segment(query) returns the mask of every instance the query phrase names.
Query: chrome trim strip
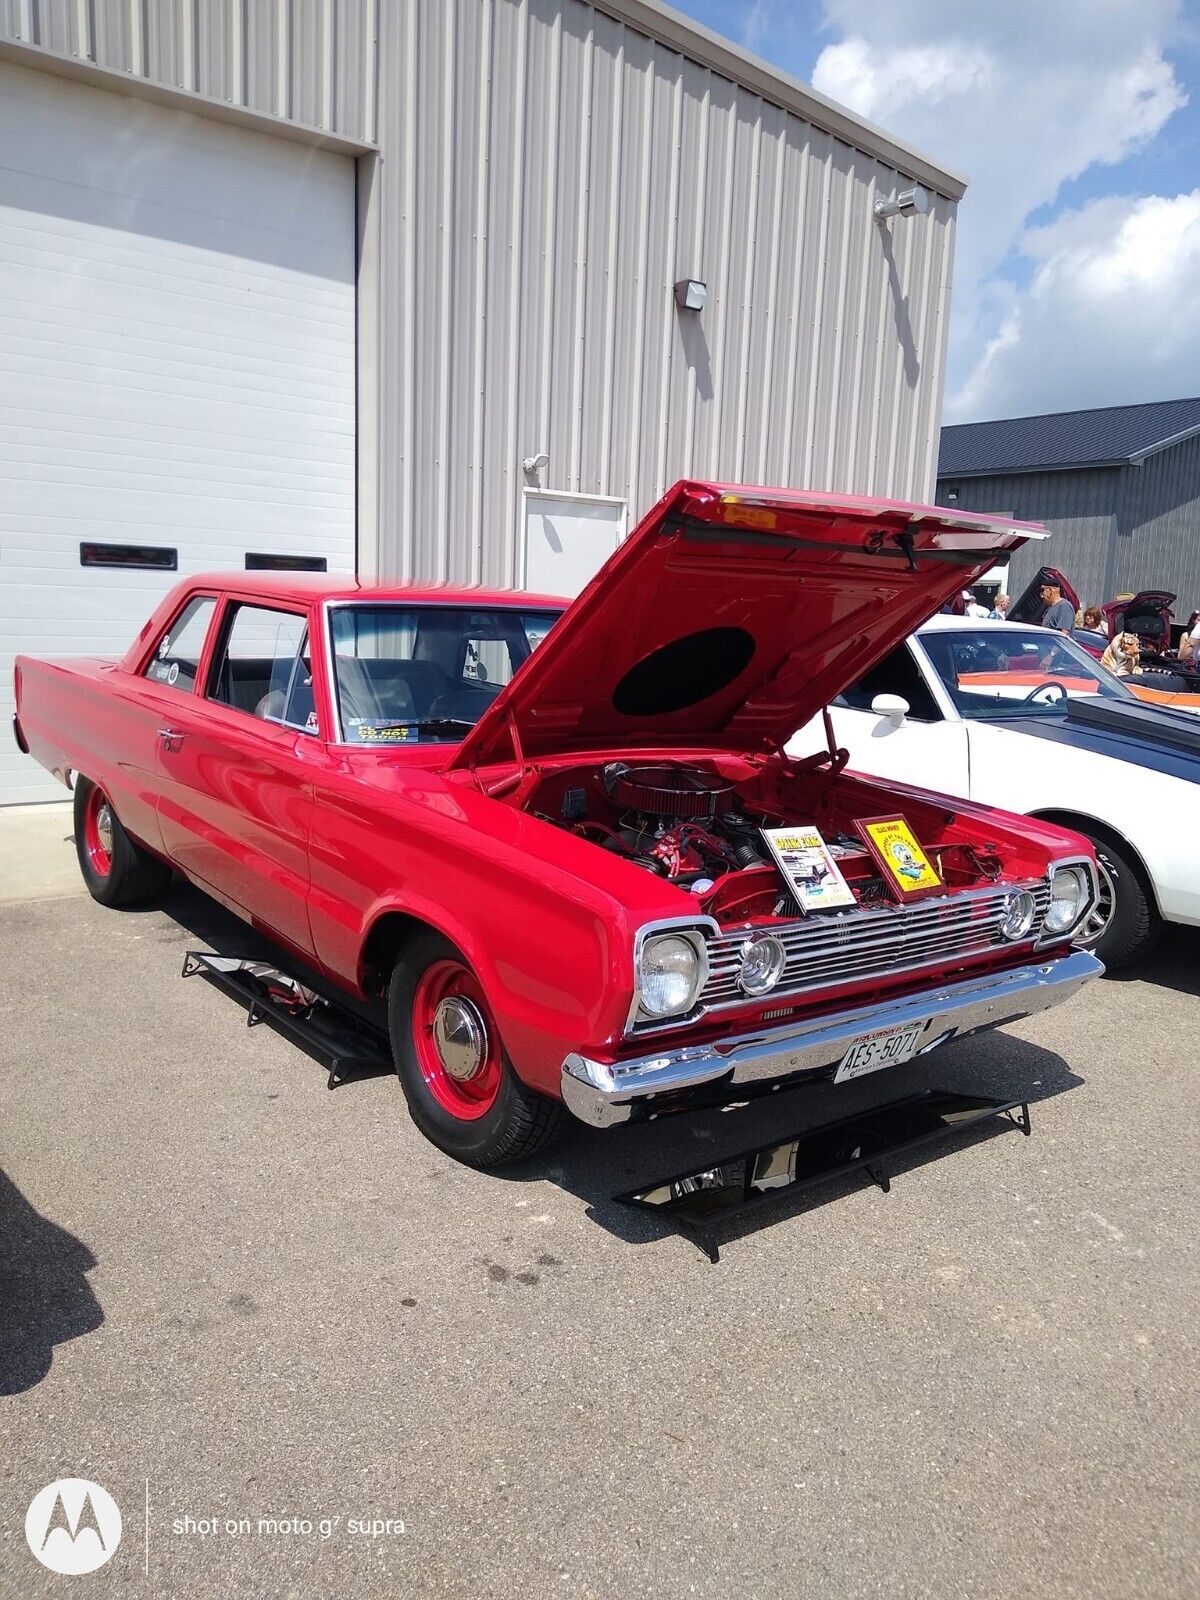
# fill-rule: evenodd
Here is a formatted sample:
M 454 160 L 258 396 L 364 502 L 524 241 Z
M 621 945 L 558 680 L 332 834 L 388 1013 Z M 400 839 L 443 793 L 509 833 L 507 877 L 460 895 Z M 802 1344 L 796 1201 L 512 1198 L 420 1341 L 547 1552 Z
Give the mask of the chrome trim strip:
M 1058 1004 L 1104 970 L 1103 965 L 1087 952 L 1077 951 L 1058 959 L 931 989 L 918 994 L 811 1018 L 805 1021 L 614 1062 L 599 1061 L 572 1051 L 561 1066 L 560 1091 L 567 1108 L 580 1120 L 600 1128 L 629 1121 L 637 1104 L 664 1095 L 726 1081 L 733 1099 L 739 1085 L 782 1079 L 833 1066 L 856 1039 L 874 1032 L 922 1024 L 929 1047 L 955 1037 L 995 1027 Z

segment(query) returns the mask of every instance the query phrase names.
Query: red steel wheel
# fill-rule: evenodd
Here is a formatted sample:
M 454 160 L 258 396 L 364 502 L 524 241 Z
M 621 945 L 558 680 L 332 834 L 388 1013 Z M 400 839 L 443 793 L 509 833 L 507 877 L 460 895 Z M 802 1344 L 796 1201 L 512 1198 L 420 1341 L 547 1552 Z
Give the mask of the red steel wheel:
M 113 851 L 113 814 L 106 796 L 100 786 L 92 786 L 88 792 L 85 805 L 83 827 L 83 843 L 89 864 L 99 877 L 107 878 L 112 871 Z
M 458 959 L 446 958 L 431 963 L 421 975 L 412 998 L 411 1023 L 417 1062 L 429 1091 L 441 1107 L 457 1118 L 474 1121 L 486 1115 L 496 1103 L 503 1076 L 503 1059 L 497 1028 L 479 983 L 469 968 Z

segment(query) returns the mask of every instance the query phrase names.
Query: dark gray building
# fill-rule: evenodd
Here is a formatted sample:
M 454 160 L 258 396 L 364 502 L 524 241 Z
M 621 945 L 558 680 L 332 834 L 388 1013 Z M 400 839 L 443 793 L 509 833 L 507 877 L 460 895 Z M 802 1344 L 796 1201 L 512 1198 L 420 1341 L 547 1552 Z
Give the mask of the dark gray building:
M 1180 597 L 1175 611 L 1184 615 L 1200 603 L 1200 397 L 950 426 L 942 429 L 937 491 L 937 503 L 1045 522 L 1054 535 L 1049 544 L 1024 548 L 1014 556 L 1007 587 L 1018 594 L 1044 560 L 1064 573 L 1085 604 L 1101 603 L 1120 593 L 1155 587 L 1173 591 Z

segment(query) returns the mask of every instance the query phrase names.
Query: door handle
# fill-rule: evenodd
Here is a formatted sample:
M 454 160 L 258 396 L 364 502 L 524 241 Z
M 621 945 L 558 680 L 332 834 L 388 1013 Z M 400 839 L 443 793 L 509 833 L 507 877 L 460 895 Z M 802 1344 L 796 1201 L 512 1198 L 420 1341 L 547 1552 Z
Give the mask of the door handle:
M 182 731 L 169 728 L 161 728 L 157 730 L 158 735 L 163 742 L 165 751 L 170 752 L 178 749 L 185 736 Z

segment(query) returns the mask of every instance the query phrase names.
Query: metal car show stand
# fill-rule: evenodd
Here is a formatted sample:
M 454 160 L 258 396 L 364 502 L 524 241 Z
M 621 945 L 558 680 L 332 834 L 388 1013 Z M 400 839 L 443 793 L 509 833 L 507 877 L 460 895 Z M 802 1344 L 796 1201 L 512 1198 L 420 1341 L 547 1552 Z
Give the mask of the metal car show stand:
M 732 1219 L 739 1219 L 834 1179 L 862 1170 L 885 1194 L 891 1189 L 890 1167 L 909 1154 L 946 1137 L 998 1116 L 1028 1135 L 1032 1132 L 1028 1103 L 928 1089 L 814 1128 L 806 1128 L 707 1163 L 705 1167 L 676 1173 L 613 1197 L 620 1203 L 672 1223 L 698 1244 L 715 1264 L 719 1259 L 718 1228 Z
M 266 962 L 222 956 L 207 952 L 187 951 L 181 975 L 186 978 L 199 973 L 224 992 L 247 1006 L 247 1027 L 266 1022 L 325 1064 L 328 1072 L 327 1087 L 331 1089 L 353 1077 L 394 1070 L 387 1040 L 345 1009 L 325 999 L 297 979 Z

